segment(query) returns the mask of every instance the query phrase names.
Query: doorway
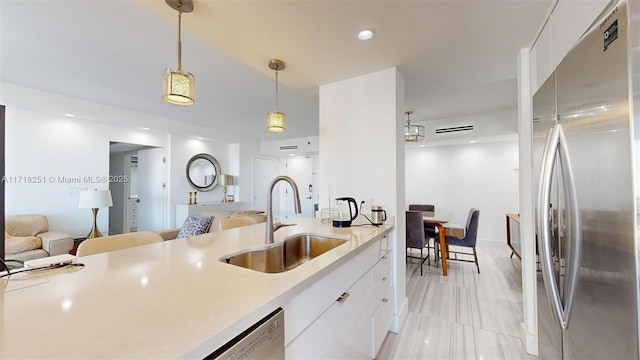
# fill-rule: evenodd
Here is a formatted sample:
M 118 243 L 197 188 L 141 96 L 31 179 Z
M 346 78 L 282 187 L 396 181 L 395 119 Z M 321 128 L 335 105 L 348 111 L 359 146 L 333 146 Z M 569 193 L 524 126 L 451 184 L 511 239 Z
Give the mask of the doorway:
M 300 201 L 302 209 L 302 213 L 296 215 L 293 201 L 291 200 L 292 196 L 288 194 L 290 190 L 289 184 L 284 184 L 284 193 L 285 199 L 282 199 L 284 218 L 296 217 L 305 217 L 310 218 L 314 217 L 314 213 L 315 207 L 313 197 L 315 186 L 314 158 L 310 156 L 293 157 L 283 158 L 287 176 L 292 177 L 298 188 Z
M 270 158 L 254 157 L 253 162 L 253 198 L 252 209 L 266 212 L 267 206 L 268 187 L 273 179 L 278 176 L 278 164 L 276 159 Z M 274 209 L 278 209 L 278 197 L 274 196 L 272 205 Z
M 144 145 L 118 142 L 110 142 L 110 178 L 114 180 L 109 185 L 113 200 L 113 206 L 109 212 L 109 235 L 140 231 L 164 229 L 166 221 L 165 216 L 166 203 L 167 199 L 165 181 L 166 174 L 164 148 L 153 147 Z

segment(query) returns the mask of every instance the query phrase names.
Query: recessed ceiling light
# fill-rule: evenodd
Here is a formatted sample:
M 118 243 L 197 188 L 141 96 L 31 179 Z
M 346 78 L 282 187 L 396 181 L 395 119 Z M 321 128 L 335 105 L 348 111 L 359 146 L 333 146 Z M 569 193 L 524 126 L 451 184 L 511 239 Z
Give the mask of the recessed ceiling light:
M 472 144 L 477 142 L 475 140 L 471 140 L 470 143 L 472 143 Z
M 65 113 L 64 115 L 68 117 L 76 117 L 76 115 L 71 113 Z
M 423 145 L 420 145 L 420 148 L 424 148 L 425 147 L 424 143 Z
M 205 139 L 202 137 L 196 137 L 196 139 L 201 140 Z
M 373 36 L 373 32 L 374 31 L 366 29 L 368 30 L 363 30 L 359 32 L 357 36 L 358 38 L 359 39 L 365 41 L 363 40 L 368 40 L 372 38 Z
M 147 131 L 152 130 L 148 127 L 143 127 L 142 129 Z

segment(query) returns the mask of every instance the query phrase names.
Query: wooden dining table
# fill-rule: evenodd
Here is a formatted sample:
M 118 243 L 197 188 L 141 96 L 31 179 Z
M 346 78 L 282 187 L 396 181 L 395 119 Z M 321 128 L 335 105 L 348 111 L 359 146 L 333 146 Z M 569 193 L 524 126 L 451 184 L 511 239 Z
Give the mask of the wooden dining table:
M 447 276 L 447 263 L 446 261 L 448 257 L 447 249 L 445 239 L 445 230 L 443 224 L 444 224 L 450 221 L 450 214 L 441 212 L 429 212 L 423 211 L 423 220 L 426 225 L 435 226 L 438 231 L 438 235 L 440 246 L 442 257 L 441 255 L 442 263 L 442 270 L 443 276 Z

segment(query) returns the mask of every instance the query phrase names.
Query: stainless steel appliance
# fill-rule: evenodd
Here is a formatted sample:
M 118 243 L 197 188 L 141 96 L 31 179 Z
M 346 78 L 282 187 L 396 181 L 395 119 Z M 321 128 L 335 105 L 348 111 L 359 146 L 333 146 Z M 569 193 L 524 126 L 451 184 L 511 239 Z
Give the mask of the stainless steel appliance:
M 340 197 L 335 199 L 338 212 L 334 213 L 334 216 L 332 220 L 334 227 L 351 227 L 352 221 L 356 219 L 358 215 L 358 207 L 355 199 L 350 197 Z
M 285 358 L 284 321 L 284 310 L 279 308 L 214 352 L 205 358 L 208 359 L 251 359 L 280 360 Z
M 371 222 L 375 225 L 382 225 L 387 219 L 386 211 L 381 207 L 383 206 L 371 206 Z
M 611 2 L 533 97 L 534 158 L 538 187 L 536 210 L 537 247 L 541 270 L 537 276 L 539 357 L 543 359 L 638 359 L 638 307 L 639 277 L 637 216 L 638 212 L 637 200 L 640 193 L 640 115 L 640 1 Z

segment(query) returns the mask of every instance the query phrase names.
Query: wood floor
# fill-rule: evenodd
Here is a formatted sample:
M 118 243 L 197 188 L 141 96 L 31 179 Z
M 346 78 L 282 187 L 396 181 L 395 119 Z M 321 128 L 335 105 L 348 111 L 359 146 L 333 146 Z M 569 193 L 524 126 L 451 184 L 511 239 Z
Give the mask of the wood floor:
M 462 262 L 449 261 L 448 276 L 442 277 L 441 269 L 425 263 L 423 269 L 425 275 L 421 276 L 418 260 L 414 259 L 407 266 L 407 296 L 409 300 L 409 313 L 399 335 L 389 332 L 377 359 L 537 359 L 526 353 L 521 339 L 522 305 L 520 263 L 518 259 L 509 257 L 510 251 L 506 248 L 477 247 L 481 274 L 477 273 L 475 264 Z

